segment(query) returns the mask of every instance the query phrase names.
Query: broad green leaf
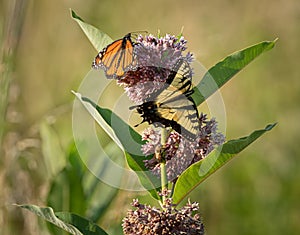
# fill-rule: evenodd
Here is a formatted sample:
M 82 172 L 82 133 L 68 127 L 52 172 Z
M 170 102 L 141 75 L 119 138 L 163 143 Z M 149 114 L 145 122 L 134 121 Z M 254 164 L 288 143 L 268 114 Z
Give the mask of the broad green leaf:
M 106 133 L 107 131 L 109 135 L 120 148 L 124 151 L 123 147 L 129 152 L 138 153 L 141 157 L 143 155 L 140 149 L 141 145 L 145 143 L 142 139 L 140 135 L 119 117 L 109 109 L 103 108 L 100 107 L 88 98 L 82 97 L 80 93 L 73 92 L 73 93 L 98 123 L 101 126 L 108 126 L 108 128 L 105 127 Z
M 103 50 L 102 49 L 113 41 L 109 36 L 97 28 L 89 24 L 84 22 L 72 9 L 71 12 L 71 16 L 78 24 L 97 51 Z
M 145 161 L 146 157 L 136 155 L 128 153 L 129 152 L 125 151 L 125 156 L 128 164 L 131 169 L 137 174 L 140 181 L 144 188 L 150 193 L 152 197 L 158 200 L 160 200 L 161 199 L 158 193 L 160 190 L 161 181 L 155 176 L 149 170 L 145 168 L 145 165 L 143 161 L 144 159 Z
M 56 212 L 55 214 L 58 218 L 66 223 L 70 224 L 76 227 L 82 234 L 87 235 L 107 235 L 107 233 L 101 228 L 96 224 L 78 215 L 66 212 Z
M 206 157 L 202 160 L 192 165 L 181 174 L 178 179 L 175 186 L 173 197 L 173 203 L 177 204 L 182 201 L 187 194 L 188 194 L 203 181 L 209 176 L 224 165 L 249 145 L 257 139 L 266 132 L 271 130 L 276 124 L 270 124 L 263 129 L 257 130 L 252 133 L 248 136 L 239 139 L 231 140 L 227 142 L 220 148 L 213 151 Z
M 138 176 L 140 181 L 144 188 L 148 190 L 151 195 L 156 199 L 160 199 L 160 197 L 155 189 L 160 187 L 160 182 L 158 178 L 152 175 L 152 174 L 145 166 L 143 160 L 148 159 L 141 153 L 141 145 L 145 143 L 142 141 L 141 136 L 117 115 L 108 109 L 102 108 L 86 97 L 82 97 L 79 93 L 74 93 L 75 95 L 88 111 L 95 119 L 98 123 L 102 123 L 102 120 L 98 120 L 103 118 L 107 125 L 111 127 L 116 137 L 114 139 L 116 143 L 119 143 L 120 148 L 124 151 L 127 162 L 130 168 L 135 171 Z M 95 115 L 95 109 L 99 115 Z M 113 119 L 113 125 L 111 124 Z
M 273 48 L 277 39 L 273 41 L 265 41 L 254 45 L 242 50 L 236 52 L 230 55 L 209 69 L 197 86 L 194 88 L 194 92 L 192 96 L 197 106 L 206 100 L 206 99 L 220 88 L 236 74 L 252 61 L 256 58 L 263 53 L 268 51 Z
M 67 223 L 57 217 L 54 212 L 52 208 L 48 207 L 46 207 L 44 208 L 33 205 L 17 205 L 20 207 L 24 209 L 26 209 L 32 212 L 38 216 L 55 225 L 71 234 L 76 235 L 83 235 L 76 227 L 69 223 Z

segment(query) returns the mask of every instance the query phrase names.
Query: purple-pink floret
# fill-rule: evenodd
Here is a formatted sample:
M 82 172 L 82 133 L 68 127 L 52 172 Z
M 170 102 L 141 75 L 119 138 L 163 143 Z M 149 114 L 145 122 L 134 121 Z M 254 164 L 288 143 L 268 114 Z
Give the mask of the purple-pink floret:
M 200 118 L 200 131 L 198 136 L 193 143 L 186 139 L 176 132 L 172 131 L 169 135 L 163 150 L 165 155 L 167 176 L 169 181 L 173 181 L 186 169 L 192 164 L 202 159 L 210 153 L 214 149 L 219 145 L 224 144 L 225 138 L 221 133 L 217 132 L 217 123 L 215 119 L 207 120 L 207 116 L 201 113 Z M 148 127 L 143 133 L 143 140 L 147 140 L 147 143 L 142 146 L 142 150 L 145 155 L 149 155 L 154 154 L 156 149 L 161 147 L 161 142 L 160 144 L 161 137 L 159 129 L 155 129 Z M 152 159 L 144 161 L 147 168 L 151 170 L 153 174 L 159 177 L 160 175 L 160 163 L 159 159 L 155 159 L 155 154 Z
M 118 84 L 124 87 L 125 91 L 130 99 L 134 102 L 138 104 L 142 103 L 150 94 L 164 86 L 172 68 L 180 58 L 185 58 L 188 62 L 192 62 L 193 58 L 192 54 L 188 52 L 185 56 L 183 52 L 187 49 L 186 45 L 187 41 L 182 37 L 178 38 L 172 35 L 167 34 L 166 36 L 157 38 L 150 34 L 145 36 L 139 35 L 136 41 L 136 45 L 134 46 L 134 50 L 136 65 L 134 70 L 127 71 L 123 77 L 117 81 Z
M 188 202 L 186 205 L 179 209 L 175 209 L 172 203 L 172 198 L 166 198 L 163 210 L 147 205 L 141 204 L 138 199 L 134 199 L 132 205 L 136 209 L 128 211 L 126 216 L 123 220 L 122 226 L 124 234 L 129 235 L 161 235 L 166 234 L 178 235 L 182 234 L 197 235 L 204 235 L 204 226 L 198 213 L 199 209 L 199 203 L 192 203 Z

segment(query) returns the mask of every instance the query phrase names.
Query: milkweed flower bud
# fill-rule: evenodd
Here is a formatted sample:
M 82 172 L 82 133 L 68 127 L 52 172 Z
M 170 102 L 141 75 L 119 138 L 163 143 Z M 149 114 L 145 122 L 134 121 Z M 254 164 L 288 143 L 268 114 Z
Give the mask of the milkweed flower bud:
M 172 199 L 168 198 L 165 202 L 164 208 L 162 210 L 160 209 L 139 203 L 138 199 L 133 200 L 132 206 L 136 208 L 133 210 L 129 210 L 126 216 L 123 220 L 122 226 L 124 234 L 129 235 L 180 235 L 184 234 L 191 235 L 204 235 L 204 226 L 198 213 L 199 207 L 198 203 L 188 203 L 180 209 L 175 209 L 172 204 Z

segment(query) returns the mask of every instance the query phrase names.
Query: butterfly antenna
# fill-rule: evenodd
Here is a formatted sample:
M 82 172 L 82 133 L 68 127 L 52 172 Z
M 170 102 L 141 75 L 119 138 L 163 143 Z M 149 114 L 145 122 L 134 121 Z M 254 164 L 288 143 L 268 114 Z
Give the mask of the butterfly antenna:
M 139 33 L 140 34 L 146 34 L 149 32 L 147 31 L 143 30 L 145 31 L 138 31 L 130 32 L 130 35 L 134 36 L 133 39 L 136 40 Z
M 140 125 L 145 121 L 143 119 L 141 122 L 135 125 L 134 126 L 134 127 L 138 127 Z
M 135 108 L 139 107 L 139 105 L 133 105 L 135 106 L 131 106 L 130 105 L 129 110 L 137 109 Z
M 145 30 L 142 30 L 138 31 L 134 31 L 130 33 L 132 34 L 144 33 L 148 33 L 149 32 Z

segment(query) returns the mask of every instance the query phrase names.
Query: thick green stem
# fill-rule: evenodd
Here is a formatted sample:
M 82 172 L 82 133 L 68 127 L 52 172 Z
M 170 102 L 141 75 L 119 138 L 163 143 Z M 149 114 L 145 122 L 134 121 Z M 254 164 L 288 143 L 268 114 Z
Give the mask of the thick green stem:
M 168 184 L 166 168 L 166 163 L 165 159 L 164 154 L 161 150 L 160 153 L 162 155 L 161 158 L 160 168 L 161 170 L 161 180 L 162 192 L 163 192 L 168 189 Z M 162 149 L 164 149 L 167 139 L 167 135 L 168 131 L 164 128 L 161 128 L 161 143 Z M 163 206 L 165 203 L 166 195 L 165 197 L 164 195 L 162 199 L 163 201 Z
M 161 170 L 161 179 L 162 191 L 165 191 L 168 187 L 167 177 L 166 170 L 166 166 L 165 162 L 161 162 L 160 166 Z M 163 204 L 166 204 L 164 203 L 166 198 L 165 197 L 164 195 L 163 198 Z

